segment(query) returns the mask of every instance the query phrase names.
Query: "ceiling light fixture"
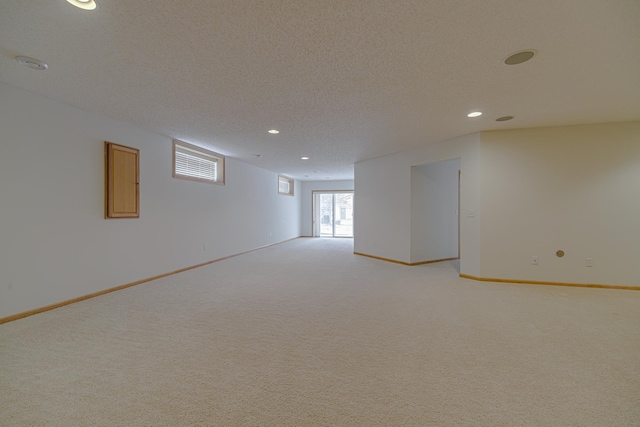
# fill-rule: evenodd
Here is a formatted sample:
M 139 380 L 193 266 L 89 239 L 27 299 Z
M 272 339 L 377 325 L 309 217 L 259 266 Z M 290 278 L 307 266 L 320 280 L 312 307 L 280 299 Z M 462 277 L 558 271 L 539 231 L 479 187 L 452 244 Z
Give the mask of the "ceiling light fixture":
M 274 129 L 272 129 L 268 131 L 268 133 L 273 134 L 279 134 L 279 131 Z
M 478 117 L 482 115 L 482 112 L 476 111 L 477 112 L 472 112 L 466 115 L 469 117 L 472 118 Z
M 304 156 L 300 158 L 302 159 L 300 160 L 309 160 L 309 157 Z
M 96 9 L 97 5 L 97 3 L 93 0 L 68 0 L 66 1 L 74 6 L 84 10 L 92 10 Z
M 21 64 L 30 68 L 37 70 L 47 70 L 49 66 L 45 62 L 32 58 L 24 56 L 17 56 L 15 59 Z
M 497 118 L 496 121 L 498 122 L 502 122 L 510 120 L 514 118 L 514 116 L 502 116 L 504 117 Z
M 533 49 L 526 49 L 528 50 L 523 50 L 515 52 L 509 55 L 503 60 L 504 64 L 509 65 L 517 65 L 525 62 L 533 58 L 537 53 L 537 51 Z

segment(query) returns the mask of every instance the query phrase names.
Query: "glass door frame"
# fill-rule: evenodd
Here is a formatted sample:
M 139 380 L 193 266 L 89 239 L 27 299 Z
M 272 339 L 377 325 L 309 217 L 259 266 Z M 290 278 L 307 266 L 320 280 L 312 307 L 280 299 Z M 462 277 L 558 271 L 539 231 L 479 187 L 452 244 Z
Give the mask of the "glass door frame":
M 312 207 L 311 211 L 312 217 L 312 237 L 350 238 L 353 238 L 353 221 L 354 217 L 353 212 L 353 203 L 355 198 L 355 194 L 354 190 L 312 190 Z M 352 215 L 351 236 L 336 236 L 335 227 L 336 229 L 336 208 L 335 195 L 341 193 L 352 193 Z M 330 194 L 332 197 L 332 236 L 324 236 L 323 237 L 319 227 L 322 225 L 316 224 L 316 212 L 319 207 L 316 206 L 316 196 L 320 194 Z

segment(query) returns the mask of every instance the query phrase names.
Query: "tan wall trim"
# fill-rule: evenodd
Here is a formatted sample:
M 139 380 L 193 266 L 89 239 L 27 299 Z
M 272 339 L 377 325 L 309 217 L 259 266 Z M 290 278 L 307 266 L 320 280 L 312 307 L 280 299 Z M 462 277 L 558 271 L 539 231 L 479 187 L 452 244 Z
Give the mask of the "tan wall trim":
M 412 266 L 420 265 L 439 262 L 454 260 L 460 259 L 456 257 L 454 258 L 449 258 L 433 260 L 424 261 L 412 263 L 409 263 L 401 261 L 376 256 L 357 252 L 354 252 L 355 255 L 363 256 L 371 258 L 399 264 L 403 265 Z
M 458 257 L 451 257 L 453 258 L 448 258 L 432 260 L 423 261 L 419 262 L 412 263 L 408 264 L 412 266 L 418 265 L 421 265 L 433 263 L 448 261 L 454 260 L 458 260 L 460 258 Z
M 578 287 L 630 290 L 640 290 L 640 286 L 613 285 L 603 284 L 570 283 L 564 282 L 539 281 L 491 278 L 486 278 L 463 274 L 459 274 L 459 277 L 479 281 L 505 283 L 531 284 L 542 285 Z M 455 260 L 460 258 L 451 258 L 413 263 L 409 263 L 401 261 L 355 252 L 353 254 L 385 261 L 410 266 L 420 265 L 445 261 Z
M 355 255 L 357 255 L 371 258 L 389 262 L 405 265 L 410 266 L 411 264 L 406 262 L 390 259 L 376 256 L 357 252 L 354 252 Z
M 478 277 L 464 274 L 460 274 L 459 277 L 479 281 L 491 282 L 506 283 L 531 284 L 542 285 L 577 287 L 612 289 L 635 290 L 640 290 L 640 287 L 620 285 L 596 284 L 576 283 L 558 282 L 544 281 L 522 280 Z
M 239 253 L 187 267 L 176 270 L 166 273 L 136 281 L 82 296 L 27 311 L 8 316 L 0 319 L 0 324 L 6 323 L 40 313 L 85 300 L 120 290 L 137 285 L 155 280 L 207 265 L 245 254 L 300 238 L 296 237 L 279 242 L 259 247 Z

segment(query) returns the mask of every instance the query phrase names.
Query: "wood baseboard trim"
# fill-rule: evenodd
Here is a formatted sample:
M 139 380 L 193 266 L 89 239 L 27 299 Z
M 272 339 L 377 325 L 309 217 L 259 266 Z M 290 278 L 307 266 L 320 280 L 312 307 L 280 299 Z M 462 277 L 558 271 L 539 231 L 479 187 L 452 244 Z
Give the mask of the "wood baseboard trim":
M 371 258 L 388 262 L 396 263 L 398 264 L 410 266 L 412 264 L 401 261 L 376 256 L 363 253 L 356 252 L 352 252 L 356 255 L 367 257 Z
M 448 261 L 457 260 L 460 258 L 456 257 L 451 257 L 453 258 L 448 258 L 432 260 L 410 263 L 411 266 L 428 264 L 441 262 Z
M 460 274 L 459 277 L 479 281 L 489 282 L 508 283 L 524 284 L 547 285 L 555 286 L 578 287 L 610 289 L 635 290 L 640 290 L 640 287 L 620 285 L 599 284 L 577 283 L 543 281 L 523 280 L 479 277 L 465 274 Z
M 6 323 L 37 314 L 75 303 L 124 289 L 155 280 L 197 268 L 235 257 L 266 248 L 277 245 L 300 238 L 300 236 L 279 242 L 262 246 L 242 252 L 180 269 L 121 285 L 78 297 L 49 305 L 8 316 L 0 319 L 0 324 Z
M 427 264 L 460 259 L 458 257 L 433 260 L 410 263 L 405 262 L 377 256 L 356 252 L 353 253 L 357 255 L 371 258 L 384 261 L 389 262 L 395 263 L 408 266 L 413 266 Z

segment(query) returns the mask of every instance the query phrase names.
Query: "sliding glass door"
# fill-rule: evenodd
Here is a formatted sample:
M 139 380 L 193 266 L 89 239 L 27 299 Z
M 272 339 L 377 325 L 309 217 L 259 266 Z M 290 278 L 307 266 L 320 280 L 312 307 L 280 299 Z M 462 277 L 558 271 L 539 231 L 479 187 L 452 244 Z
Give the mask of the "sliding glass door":
M 313 228 L 315 237 L 353 237 L 353 201 L 354 193 L 351 191 L 313 191 Z

